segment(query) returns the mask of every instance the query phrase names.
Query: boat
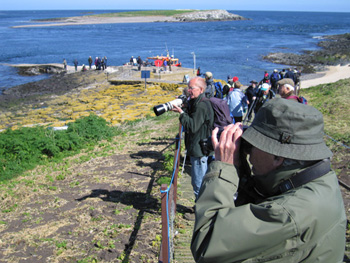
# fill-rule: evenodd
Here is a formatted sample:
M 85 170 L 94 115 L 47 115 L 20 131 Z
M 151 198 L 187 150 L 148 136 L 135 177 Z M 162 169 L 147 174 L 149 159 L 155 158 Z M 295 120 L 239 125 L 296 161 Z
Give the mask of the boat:
M 158 67 L 162 66 L 164 63 L 164 61 L 167 61 L 171 63 L 171 66 L 181 67 L 181 63 L 178 58 L 174 58 L 174 56 L 169 56 L 169 54 L 166 56 L 157 56 L 147 57 L 148 60 L 154 60 L 152 64 L 153 64 Z

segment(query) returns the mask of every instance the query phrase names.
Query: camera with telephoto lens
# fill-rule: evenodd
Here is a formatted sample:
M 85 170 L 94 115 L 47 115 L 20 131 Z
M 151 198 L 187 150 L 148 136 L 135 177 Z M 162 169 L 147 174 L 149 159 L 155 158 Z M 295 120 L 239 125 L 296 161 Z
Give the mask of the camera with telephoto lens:
M 181 95 L 177 97 L 178 98 L 174 100 L 166 103 L 155 106 L 154 106 L 153 110 L 157 117 L 158 116 L 168 111 L 173 109 L 174 106 L 172 105 L 175 105 L 179 107 L 181 107 L 182 103 L 183 105 L 187 99 L 188 98 L 184 95 Z

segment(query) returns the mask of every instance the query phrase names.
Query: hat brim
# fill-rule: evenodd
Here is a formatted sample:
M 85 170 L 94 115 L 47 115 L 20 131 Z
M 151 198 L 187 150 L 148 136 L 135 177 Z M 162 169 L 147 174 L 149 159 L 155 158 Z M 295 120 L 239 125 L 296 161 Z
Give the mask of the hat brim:
M 244 139 L 252 145 L 257 148 L 263 151 L 276 156 L 297 160 L 312 161 L 316 160 L 320 160 L 331 157 L 332 153 L 328 147 L 323 143 L 303 145 L 295 144 L 282 143 L 265 135 L 261 133 L 253 127 L 250 127 L 243 133 L 242 138 Z

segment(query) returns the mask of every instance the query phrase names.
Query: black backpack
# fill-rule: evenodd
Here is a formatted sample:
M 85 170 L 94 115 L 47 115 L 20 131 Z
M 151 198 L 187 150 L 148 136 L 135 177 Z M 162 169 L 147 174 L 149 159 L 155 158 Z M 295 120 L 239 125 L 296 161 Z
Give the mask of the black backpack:
M 201 102 L 202 101 L 204 101 L 207 105 L 212 107 L 214 114 L 214 123 L 212 129 L 216 128 L 217 126 L 221 131 L 226 126 L 233 123 L 232 117 L 230 116 L 230 112 L 229 107 L 226 100 L 224 100 L 214 97 L 210 97 L 212 98 L 202 98 Z

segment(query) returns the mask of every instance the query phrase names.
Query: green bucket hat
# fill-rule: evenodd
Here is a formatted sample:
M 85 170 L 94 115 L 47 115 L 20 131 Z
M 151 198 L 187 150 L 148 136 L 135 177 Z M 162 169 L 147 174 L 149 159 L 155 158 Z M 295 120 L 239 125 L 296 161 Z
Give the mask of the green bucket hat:
M 310 161 L 323 159 L 331 157 L 332 153 L 325 144 L 323 138 L 324 133 L 323 128 L 324 128 L 323 117 L 319 111 L 313 107 L 290 100 L 279 98 L 268 100 L 258 112 L 251 126 L 243 133 L 242 138 L 258 149 L 277 156 L 298 160 Z

